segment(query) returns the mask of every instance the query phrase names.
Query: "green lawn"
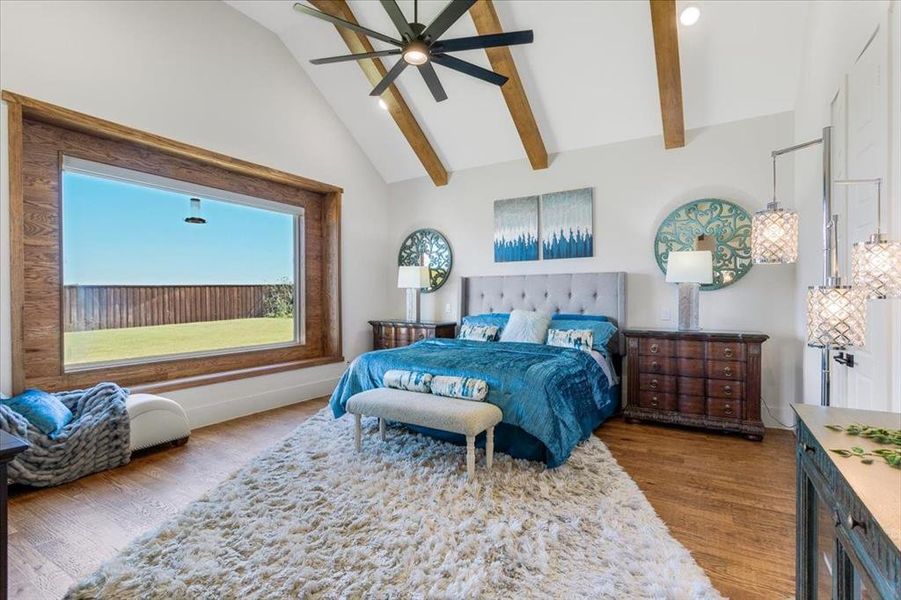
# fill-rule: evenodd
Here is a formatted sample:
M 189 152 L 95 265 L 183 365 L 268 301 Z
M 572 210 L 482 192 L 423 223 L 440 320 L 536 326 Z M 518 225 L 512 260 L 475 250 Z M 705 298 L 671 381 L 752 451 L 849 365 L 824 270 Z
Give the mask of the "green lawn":
M 254 318 L 170 325 L 101 330 L 65 333 L 65 363 L 69 365 L 212 350 L 235 347 L 290 342 L 294 339 L 293 318 Z

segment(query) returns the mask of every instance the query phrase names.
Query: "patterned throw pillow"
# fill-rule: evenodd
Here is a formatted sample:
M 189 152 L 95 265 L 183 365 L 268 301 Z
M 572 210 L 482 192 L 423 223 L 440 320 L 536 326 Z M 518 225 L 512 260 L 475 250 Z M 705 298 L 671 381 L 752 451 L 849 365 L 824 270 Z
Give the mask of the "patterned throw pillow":
M 491 342 L 498 340 L 500 331 L 497 326 L 489 325 L 481 325 L 463 324 L 457 339 Z
M 463 325 L 489 325 L 497 326 L 499 330 L 502 330 L 506 325 L 509 319 L 509 313 L 484 313 L 482 314 L 464 316 L 462 320 Z
M 408 391 L 421 392 L 429 392 L 433 376 L 428 373 L 416 372 L 404 370 L 388 370 L 383 377 L 383 386 Z
M 593 332 L 589 330 L 568 329 L 570 330 L 550 329 L 548 333 L 547 345 L 561 347 L 573 348 L 587 352 L 592 351 L 593 337 Z
M 433 394 L 438 395 L 476 401 L 483 401 L 487 397 L 488 389 L 488 385 L 486 381 L 480 379 L 457 376 L 434 376 L 431 383 L 431 390 Z
M 550 321 L 550 315 L 542 312 L 521 310 L 517 309 L 512 312 L 509 320 L 501 335 L 500 342 L 511 342 L 544 343 Z
M 592 345 L 594 349 L 606 355 L 609 355 L 608 345 L 618 331 L 615 325 L 608 321 L 602 321 L 583 319 L 562 319 L 559 315 L 555 315 L 550 324 L 550 329 L 565 330 L 590 330 L 593 335 Z

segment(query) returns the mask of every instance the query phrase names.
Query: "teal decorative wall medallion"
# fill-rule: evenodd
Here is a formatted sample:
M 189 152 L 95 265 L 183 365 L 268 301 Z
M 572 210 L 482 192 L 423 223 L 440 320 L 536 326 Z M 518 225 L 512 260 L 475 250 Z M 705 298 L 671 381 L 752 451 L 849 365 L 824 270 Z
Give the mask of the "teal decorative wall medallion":
M 420 229 L 409 234 L 400 247 L 398 258 L 398 266 L 416 266 L 422 264 L 427 265 L 430 270 L 430 287 L 421 289 L 423 293 L 431 293 L 440 288 L 447 280 L 451 271 L 453 258 L 450 246 L 446 238 L 439 231 L 432 229 Z
M 735 203 L 718 199 L 699 199 L 680 206 L 669 214 L 659 226 L 654 243 L 654 250 L 657 263 L 662 272 L 666 273 L 668 255 L 670 251 L 685 251 L 694 250 L 698 235 L 710 236 L 715 242 L 713 254 L 713 283 L 700 286 L 702 291 L 716 290 L 734 283 L 747 273 L 752 267 L 750 242 L 751 228 L 751 218 L 747 211 Z

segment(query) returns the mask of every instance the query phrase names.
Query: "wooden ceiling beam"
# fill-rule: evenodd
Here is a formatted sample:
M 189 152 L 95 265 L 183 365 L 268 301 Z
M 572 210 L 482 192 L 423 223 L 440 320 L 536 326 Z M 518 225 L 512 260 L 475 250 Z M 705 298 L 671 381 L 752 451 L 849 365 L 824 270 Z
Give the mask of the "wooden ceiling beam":
M 654 41 L 660 104 L 662 117 L 664 143 L 666 150 L 685 146 L 685 135 L 677 21 L 675 0 L 649 0 Z
M 388 110 L 418 158 L 436 186 L 446 185 L 448 181 L 448 173 L 405 100 L 396 86 L 392 83 L 381 97 L 388 106 Z M 308 0 L 310 4 L 320 11 L 354 23 L 358 23 L 346 0 Z M 373 52 L 374 48 L 366 36 L 341 27 L 335 27 L 351 53 Z M 386 75 L 387 70 L 379 58 L 356 61 L 373 87 Z
M 548 155 L 524 88 L 509 47 L 485 48 L 491 66 L 494 71 L 510 78 L 501 88 L 502 93 L 533 170 L 548 168 Z M 478 0 L 469 11 L 479 35 L 495 34 L 503 31 L 493 4 L 492 0 Z

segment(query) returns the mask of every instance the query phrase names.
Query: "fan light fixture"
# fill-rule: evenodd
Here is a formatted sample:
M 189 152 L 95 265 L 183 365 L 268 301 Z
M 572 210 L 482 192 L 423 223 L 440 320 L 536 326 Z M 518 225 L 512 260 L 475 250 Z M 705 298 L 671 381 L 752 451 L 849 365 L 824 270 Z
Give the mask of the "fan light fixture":
M 425 64 L 429 59 L 429 51 L 427 45 L 421 42 L 415 41 L 407 45 L 402 55 L 405 62 L 411 65 L 417 66 Z
M 700 17 L 700 9 L 697 5 L 691 4 L 684 7 L 680 13 L 680 23 L 684 26 L 691 26 L 697 23 Z
M 782 264 L 795 263 L 798 258 L 798 247 L 799 215 L 795 211 L 779 208 L 776 195 L 776 153 L 772 154 L 773 170 L 773 200 L 767 204 L 766 209 L 755 213 L 752 218 L 751 252 L 753 264 Z

